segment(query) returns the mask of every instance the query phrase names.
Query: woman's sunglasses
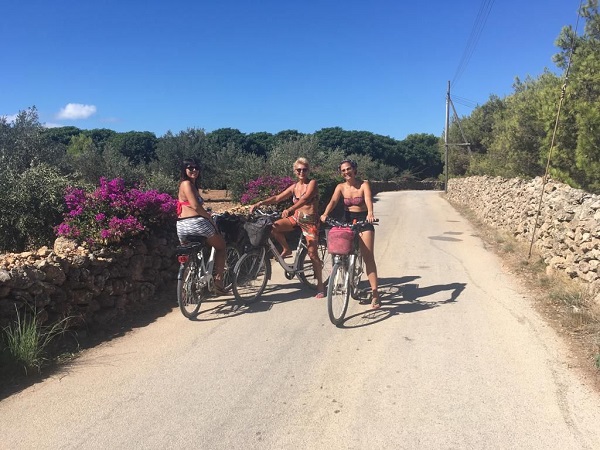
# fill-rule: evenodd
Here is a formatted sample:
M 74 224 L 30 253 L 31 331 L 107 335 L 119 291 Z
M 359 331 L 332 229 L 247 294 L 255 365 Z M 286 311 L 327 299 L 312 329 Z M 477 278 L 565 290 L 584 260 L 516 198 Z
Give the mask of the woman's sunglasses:
M 186 166 L 186 169 L 192 171 L 198 171 L 200 170 L 199 167 L 195 166 Z
M 298 173 L 304 173 L 308 172 L 308 168 L 297 168 L 294 170 Z

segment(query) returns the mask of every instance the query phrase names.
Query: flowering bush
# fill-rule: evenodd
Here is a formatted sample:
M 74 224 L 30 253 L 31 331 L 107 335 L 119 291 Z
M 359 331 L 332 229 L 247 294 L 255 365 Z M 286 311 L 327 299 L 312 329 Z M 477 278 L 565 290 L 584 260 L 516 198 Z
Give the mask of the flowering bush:
M 283 191 L 295 182 L 291 177 L 263 176 L 247 183 L 245 187 L 247 191 L 240 196 L 240 203 L 243 205 L 251 204 L 277 194 Z
M 100 185 L 93 193 L 87 193 L 82 189 L 68 187 L 65 196 L 65 200 L 68 210 L 62 223 L 55 228 L 56 235 L 69 237 L 86 242 L 92 246 L 114 244 L 118 243 L 144 232 L 156 229 L 160 226 L 175 220 L 176 202 L 170 195 L 153 190 L 144 191 L 134 188 L 130 189 L 125 186 L 125 182 L 120 177 L 109 181 L 104 178 L 100 178 Z

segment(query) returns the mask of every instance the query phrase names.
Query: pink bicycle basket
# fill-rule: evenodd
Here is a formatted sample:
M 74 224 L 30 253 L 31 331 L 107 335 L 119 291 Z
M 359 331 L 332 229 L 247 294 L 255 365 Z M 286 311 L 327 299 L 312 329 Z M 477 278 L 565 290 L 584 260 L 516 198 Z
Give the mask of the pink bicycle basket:
M 328 251 L 330 254 L 345 255 L 352 253 L 354 232 L 350 228 L 342 227 L 333 227 L 329 230 L 327 238 Z

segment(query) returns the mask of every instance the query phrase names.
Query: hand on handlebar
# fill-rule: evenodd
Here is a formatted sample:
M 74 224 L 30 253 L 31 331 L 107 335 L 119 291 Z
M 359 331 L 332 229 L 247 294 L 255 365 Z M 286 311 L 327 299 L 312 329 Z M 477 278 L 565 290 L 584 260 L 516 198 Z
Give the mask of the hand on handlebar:
M 257 202 L 257 203 L 250 205 L 249 214 L 253 214 L 253 213 L 256 208 L 262 206 L 259 203 L 261 202 Z

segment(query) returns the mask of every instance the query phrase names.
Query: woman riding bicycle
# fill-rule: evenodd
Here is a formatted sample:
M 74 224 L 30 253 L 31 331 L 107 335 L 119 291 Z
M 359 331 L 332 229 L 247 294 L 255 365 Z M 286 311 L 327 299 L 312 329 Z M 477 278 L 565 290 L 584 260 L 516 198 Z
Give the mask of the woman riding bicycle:
M 177 235 L 182 244 L 192 241 L 197 241 L 199 237 L 206 237 L 206 244 L 215 248 L 215 266 L 216 274 L 214 278 L 216 291 L 220 294 L 224 294 L 223 283 L 223 278 L 225 262 L 225 253 L 226 244 L 210 214 L 203 207 L 204 201 L 200 194 L 199 184 L 200 166 L 195 159 L 189 158 L 182 161 L 177 204 Z
M 318 208 L 318 187 L 316 181 L 308 179 L 309 163 L 306 158 L 298 158 L 293 165 L 298 181 L 290 186 L 281 193 L 258 202 L 250 206 L 250 214 L 255 208 L 265 205 L 276 204 L 291 197 L 293 204 L 282 212 L 281 219 L 277 220 L 273 226 L 272 235 L 282 247 L 282 258 L 289 257 L 292 253 L 284 234 L 297 227 L 301 229 L 307 243 L 308 254 L 313 264 L 315 276 L 317 281 L 317 298 L 325 298 L 325 293 L 322 278 L 322 264 L 317 252 L 319 231 Z
M 367 276 L 372 290 L 372 296 L 371 309 L 377 309 L 381 306 L 378 291 L 377 269 L 374 256 L 374 226 L 371 224 L 374 220 L 372 195 L 369 181 L 357 178 L 357 162 L 348 159 L 341 162 L 340 167 L 341 174 L 345 181 L 337 185 L 330 201 L 321 217 L 321 221 L 325 221 L 331 211 L 335 209 L 338 202 L 343 198 L 345 210 L 345 222 L 351 223 L 355 220 L 360 221 L 365 219 L 369 222 L 360 233 L 360 249 L 365 263 Z

